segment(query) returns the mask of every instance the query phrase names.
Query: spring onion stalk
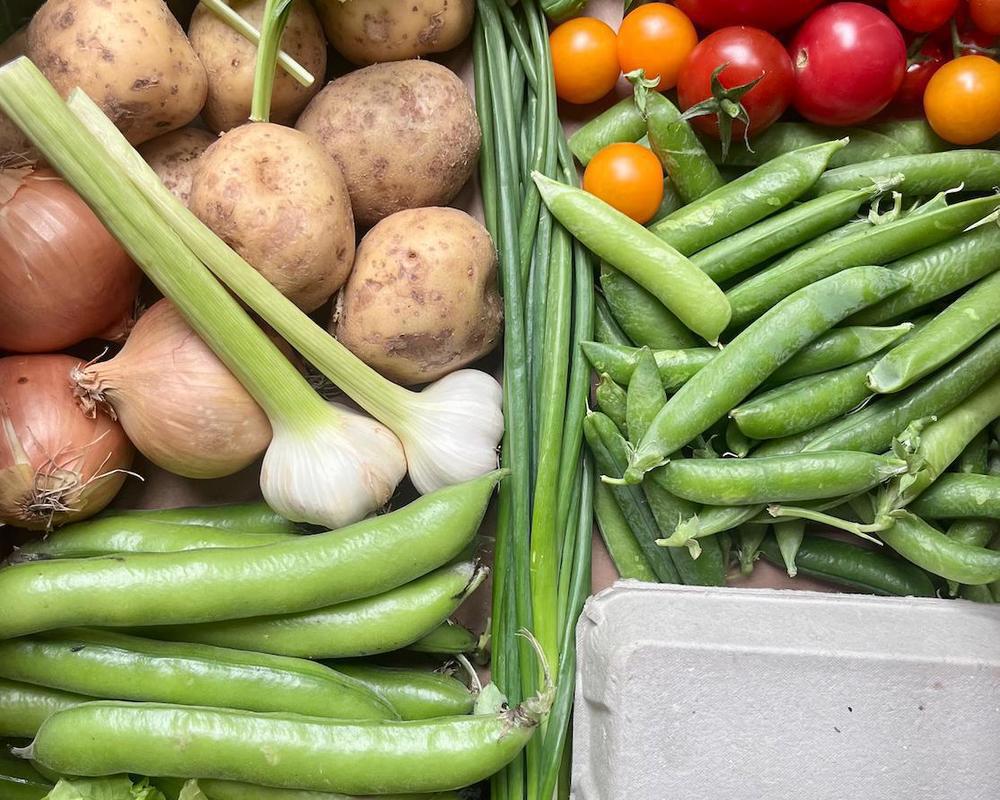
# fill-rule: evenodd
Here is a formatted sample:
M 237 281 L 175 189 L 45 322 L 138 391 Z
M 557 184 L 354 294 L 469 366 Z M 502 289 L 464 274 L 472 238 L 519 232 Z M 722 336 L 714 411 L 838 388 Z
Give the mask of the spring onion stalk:
M 496 380 L 482 371 L 467 369 L 456 371 L 416 393 L 395 385 L 374 371 L 313 321 L 232 250 L 166 189 L 152 170 L 90 99 L 76 91 L 68 101 L 71 109 L 104 146 L 107 155 L 122 168 L 143 195 L 201 261 L 310 362 L 370 414 L 390 429 L 401 440 L 412 483 L 423 494 L 482 475 L 496 468 L 496 449 L 503 430 L 500 387 Z
M 124 173 L 116 168 L 103 147 L 72 114 L 52 86 L 27 58 L 19 58 L 0 69 L 0 106 L 90 206 L 166 297 L 170 298 L 192 326 L 247 389 L 269 417 L 275 434 L 265 456 L 260 483 L 265 498 L 274 510 L 292 520 L 337 527 L 366 516 L 386 503 L 405 472 L 405 459 L 399 442 L 387 428 L 355 413 L 323 401 L 177 235 L 159 216 Z M 98 111 L 104 121 L 120 137 L 113 125 Z
M 274 82 L 281 39 L 291 13 L 292 0 L 266 0 L 264 9 L 260 39 L 258 45 L 251 105 L 250 120 L 254 122 L 268 122 L 270 117 Z
M 258 47 L 261 37 L 260 32 L 248 21 L 222 0 L 200 0 L 200 4 L 210 11 L 246 40 Z M 315 77 L 285 51 L 280 51 L 277 58 L 278 64 L 294 79 L 304 87 L 309 88 L 315 83 Z

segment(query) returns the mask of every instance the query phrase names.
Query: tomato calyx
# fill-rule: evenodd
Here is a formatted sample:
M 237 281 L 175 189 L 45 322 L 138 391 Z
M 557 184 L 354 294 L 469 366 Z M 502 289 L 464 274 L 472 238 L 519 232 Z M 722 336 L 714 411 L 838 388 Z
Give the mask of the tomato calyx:
M 1000 48 L 996 47 L 986 47 L 974 41 L 968 41 L 962 38 L 962 34 L 960 34 L 956 20 L 952 19 L 950 24 L 951 32 L 951 41 L 954 57 L 958 58 L 964 55 L 981 55 L 993 58 L 1000 58 Z
M 725 87 L 720 80 L 721 73 L 729 66 L 729 62 L 725 62 L 713 70 L 711 77 L 711 97 L 692 106 L 681 117 L 686 120 L 704 116 L 716 116 L 718 121 L 723 161 L 727 158 L 731 143 L 733 123 L 738 121 L 743 123 L 745 145 L 750 149 L 749 138 L 750 117 L 741 99 L 756 86 L 764 77 L 764 73 L 749 82 L 730 88 Z

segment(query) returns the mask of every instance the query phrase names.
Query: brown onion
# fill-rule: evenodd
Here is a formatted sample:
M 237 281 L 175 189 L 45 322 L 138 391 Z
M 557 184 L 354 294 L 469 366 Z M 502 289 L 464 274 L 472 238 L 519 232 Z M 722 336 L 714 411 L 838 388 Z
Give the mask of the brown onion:
M 0 350 L 37 353 L 63 349 L 91 337 L 114 339 L 120 335 L 125 321 L 131 318 L 142 273 L 81 198 L 51 170 L 0 170 Z
M 189 478 L 214 478 L 232 474 L 251 464 L 268 447 L 272 434 L 268 418 L 240 383 L 190 327 L 168 299 L 158 301 L 140 317 L 119 355 L 107 361 L 79 365 L 72 374 L 76 392 L 92 416 L 99 405 L 120 420 L 130 439 L 149 460 L 167 470 Z
M 134 452 L 121 426 L 104 415 L 89 419 L 80 406 L 71 388 L 70 373 L 79 363 L 78 359 L 63 355 L 9 356 L 0 360 L 0 523 L 32 529 L 43 529 L 88 517 L 102 510 L 115 496 L 127 476 Z

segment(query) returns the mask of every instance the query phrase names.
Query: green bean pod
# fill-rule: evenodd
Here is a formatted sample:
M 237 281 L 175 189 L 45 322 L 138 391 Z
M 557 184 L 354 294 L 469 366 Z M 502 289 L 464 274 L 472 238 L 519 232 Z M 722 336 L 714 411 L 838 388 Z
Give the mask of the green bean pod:
M 209 800 L 366 800 L 355 795 L 350 796 L 339 793 L 317 792 L 261 786 L 233 781 L 225 781 L 210 779 L 201 779 L 196 782 L 203 795 Z M 430 794 L 405 794 L 379 795 L 379 800 L 461 800 L 459 794 L 454 792 L 443 792 Z M 187 781 L 180 779 L 170 779 L 156 778 L 155 786 L 164 793 L 168 800 L 179 800 L 180 792 Z
M 822 173 L 833 154 L 844 147 L 848 140 L 840 139 L 788 152 L 680 209 L 651 227 L 650 231 L 681 253 L 690 255 L 744 229 L 781 209 L 805 193 Z
M 600 281 L 604 296 L 614 318 L 619 324 L 625 335 L 639 346 L 647 346 L 653 349 L 680 349 L 698 346 L 698 340 L 658 299 L 620 271 L 602 263 L 600 273 Z
M 477 715 L 402 722 L 343 721 L 296 715 L 261 714 L 224 709 L 100 701 L 59 712 L 46 720 L 31 745 L 18 753 L 62 774 L 94 776 L 124 773 L 231 780 L 276 787 L 351 794 L 378 794 L 429 792 L 460 788 L 487 778 L 507 764 L 525 747 L 550 703 L 537 698 L 512 709 L 489 710 Z
M 286 533 L 248 533 L 230 528 L 148 521 L 140 517 L 107 517 L 73 524 L 48 535 L 44 538 L 28 541 L 14 552 L 10 563 L 40 559 L 85 558 L 120 553 L 167 553 L 218 548 L 239 548 L 254 547 L 292 540 L 298 534 Z
M 715 348 L 704 347 L 678 350 L 662 350 L 654 351 L 654 355 L 664 387 L 668 391 L 674 391 L 684 384 L 698 371 L 713 360 L 719 351 Z M 630 381 L 638 359 L 639 348 L 593 342 L 583 342 L 581 346 L 584 353 L 596 372 L 609 375 L 610 379 L 623 386 L 627 386 Z
M 1000 199 L 992 196 L 973 199 L 922 214 L 912 214 L 834 242 L 821 251 L 794 252 L 729 290 L 727 295 L 733 307 L 732 326 L 735 330 L 746 325 L 794 291 L 850 267 L 872 264 L 885 264 L 935 244 L 952 238 L 1000 207 Z
M 906 511 L 898 511 L 893 514 L 893 524 L 878 533 L 880 538 L 890 547 L 912 563 L 931 573 L 960 584 L 977 585 L 989 584 L 1000 579 L 1000 551 L 972 546 L 953 540 L 915 515 Z
M 612 315 L 609 305 L 603 296 L 597 295 L 595 299 L 595 314 L 594 337 L 597 342 L 605 344 L 630 346 L 631 342 Z
M 947 473 L 938 477 L 909 507 L 913 513 L 925 518 L 938 519 L 981 518 L 992 520 L 1000 519 L 1000 476 L 992 475 L 958 474 Z M 992 536 L 988 536 L 986 542 L 980 541 L 979 545 L 985 545 Z
M 424 670 L 380 666 L 348 660 L 329 663 L 332 669 L 345 675 L 383 697 L 398 713 L 403 720 L 411 720 L 468 714 L 473 711 L 475 696 L 463 683 L 450 675 Z
M 28 562 L 0 570 L 0 639 L 62 627 L 165 625 L 295 612 L 385 592 L 414 579 L 458 556 L 472 542 L 501 473 L 497 472 L 422 496 L 398 511 L 358 522 L 342 529 L 256 548 L 218 549 L 169 554 L 129 554 L 89 559 Z
M 14 738 L 30 738 L 34 736 L 44 720 L 54 713 L 89 701 L 91 698 L 71 693 L 29 684 L 0 679 L 0 736 Z
M 302 525 L 287 520 L 276 513 L 263 501 L 243 503 L 211 506 L 158 509 L 136 509 L 128 510 L 114 509 L 89 522 L 116 519 L 124 525 L 136 518 L 152 522 L 193 525 L 236 530 L 245 533 L 301 533 Z
M 601 373 L 595 392 L 596 405 L 598 410 L 610 417 L 624 436 L 627 431 L 627 406 L 626 391 L 611 379 L 607 373 Z
M 882 356 L 868 374 L 868 384 L 873 391 L 885 394 L 900 391 L 954 358 L 988 333 L 1000 323 L 1000 272 L 995 272 L 975 285 L 912 335 Z
M 740 334 L 668 401 L 637 448 L 626 475 L 628 480 L 637 482 L 645 472 L 661 463 L 670 455 L 723 417 L 804 346 L 850 314 L 887 296 L 903 287 L 906 282 L 887 270 L 876 267 L 860 267 L 844 271 L 799 290 L 771 309 Z
M 692 255 L 691 261 L 717 282 L 726 281 L 799 245 L 813 240 L 822 234 L 842 226 L 855 216 L 862 205 L 887 189 L 886 185 L 859 190 L 847 190 L 828 194 L 769 217 Z
M 624 579 L 631 579 L 649 582 L 657 582 L 657 577 L 639 545 L 609 486 L 601 481 L 599 474 L 595 479 L 594 502 L 595 518 L 598 530 L 620 577 Z
M 568 140 L 570 150 L 582 165 L 586 165 L 602 149 L 610 144 L 621 142 L 636 142 L 646 133 L 647 123 L 631 96 L 620 101 L 589 121 L 575 132 Z
M 796 555 L 798 573 L 878 595 L 932 597 L 936 596 L 936 587 L 924 571 L 913 565 L 880 552 L 843 541 L 814 535 L 805 535 Z M 761 544 L 760 551 L 767 560 L 782 567 L 784 561 L 776 540 L 768 536 Z
M 173 625 L 144 631 L 154 637 L 285 656 L 314 659 L 358 657 L 389 652 L 411 645 L 442 624 L 486 577 L 487 570 L 476 562 L 466 561 L 446 566 L 383 594 L 313 610 L 284 615 L 185 625 Z
M 888 265 L 892 269 L 910 281 L 908 287 L 892 297 L 853 316 L 848 322 L 865 325 L 877 325 L 895 319 L 966 287 L 994 272 L 1000 267 L 1000 259 L 996 254 L 1000 249 L 1000 224 L 981 224 L 957 236 Z
M 962 186 L 965 191 L 992 191 L 1000 181 L 1000 152 L 980 149 L 959 149 L 940 153 L 899 156 L 854 164 L 829 170 L 816 181 L 810 192 L 815 196 L 836 190 L 861 188 L 879 177 L 903 175 L 905 180 L 896 188 L 902 195 L 925 196 Z
M 679 252 L 639 224 L 590 193 L 565 184 L 561 184 L 535 172 L 533 177 L 544 202 L 556 219 L 597 256 L 627 275 L 657 298 L 687 327 L 710 342 L 714 342 L 729 323 L 729 305 L 721 289 Z
M 661 94 L 652 91 L 647 97 L 647 120 L 648 136 L 651 149 L 661 162 L 665 171 L 670 177 L 684 203 L 690 203 L 724 186 L 726 182 L 711 159 L 689 123 L 669 100 Z
M 0 642 L 0 677 L 98 698 L 226 707 L 265 712 L 280 711 L 350 719 L 394 719 L 393 707 L 358 682 L 312 662 L 187 643 L 162 642 L 98 630 L 75 629 Z

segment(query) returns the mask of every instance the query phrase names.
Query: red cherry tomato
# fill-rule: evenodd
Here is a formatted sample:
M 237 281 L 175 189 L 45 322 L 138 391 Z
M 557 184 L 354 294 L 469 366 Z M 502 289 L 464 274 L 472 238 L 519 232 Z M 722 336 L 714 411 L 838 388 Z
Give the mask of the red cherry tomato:
M 950 59 L 942 46 L 934 40 L 929 39 L 924 42 L 917 54 L 910 57 L 903 81 L 889 108 L 892 115 L 899 117 L 920 117 L 923 113 L 923 104 L 924 92 L 934 73 Z
M 901 33 L 891 19 L 873 7 L 853 2 L 844 2 L 821 8 L 806 21 L 793 38 L 790 50 L 796 74 L 794 105 L 803 116 L 815 123 L 840 126 L 853 125 L 867 120 L 887 106 L 903 82 L 907 63 L 906 46 Z
M 803 19 L 820 5 L 824 0 L 676 0 L 675 4 L 683 11 L 700 27 L 707 30 L 715 30 L 725 27 L 740 25 L 755 27 L 770 31 L 778 31 L 794 25 Z
M 617 53 L 617 38 L 615 33 L 604 21 L 588 17 L 577 17 L 556 27 L 550 35 L 550 45 L 553 65 L 556 93 L 559 98 L 573 104 L 587 104 L 600 99 L 614 88 L 620 72 Z
M 659 78 L 656 91 L 664 91 L 676 86 L 678 74 L 688 55 L 697 43 L 698 37 L 694 26 L 685 14 L 675 7 L 664 3 L 654 2 L 641 5 L 626 15 L 621 24 L 618 34 L 618 55 L 621 68 L 625 74 L 641 68 L 647 79 Z
M 795 86 L 794 70 L 790 57 L 781 43 L 772 35 L 762 30 L 745 27 L 728 27 L 711 34 L 696 46 L 682 69 L 678 85 L 678 99 L 683 110 L 712 97 L 711 75 L 720 65 L 727 65 L 719 75 L 719 80 L 728 90 L 764 77 L 741 100 L 750 120 L 750 134 L 758 134 L 775 122 L 791 103 Z M 691 123 L 704 133 L 719 137 L 718 118 L 712 115 L 692 118 Z M 742 137 L 744 133 L 743 123 L 736 121 L 733 126 L 733 137 Z
M 615 143 L 602 148 L 591 160 L 586 167 L 582 182 L 583 189 L 595 195 L 639 223 L 648 222 L 656 213 L 662 200 L 664 176 L 660 160 L 647 148 L 635 143 Z
M 1000 36 L 1000 0 L 969 0 L 969 11 L 972 21 L 980 29 L 991 36 Z
M 888 9 L 893 19 L 901 26 L 913 32 L 924 33 L 932 31 L 948 22 L 955 14 L 959 7 L 959 0 L 889 0 Z

